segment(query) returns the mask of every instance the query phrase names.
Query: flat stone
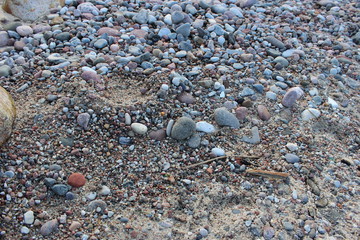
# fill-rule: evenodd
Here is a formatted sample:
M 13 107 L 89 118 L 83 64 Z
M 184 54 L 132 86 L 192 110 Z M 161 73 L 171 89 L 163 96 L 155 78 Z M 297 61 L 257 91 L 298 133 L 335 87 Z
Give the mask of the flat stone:
M 302 89 L 298 87 L 294 87 L 292 88 L 291 88 L 287 91 L 282 100 L 282 105 L 286 107 L 292 107 L 295 103 L 304 93 Z
M 214 115 L 215 120 L 218 125 L 223 126 L 228 126 L 234 128 L 240 128 L 240 123 L 239 121 L 234 114 L 230 113 L 225 107 L 223 107 L 215 110 Z
M 108 45 L 108 43 L 106 39 L 99 39 L 94 43 L 94 47 L 98 49 L 101 49 Z
M 254 126 L 256 127 L 252 127 L 251 131 L 252 135 L 251 137 L 245 136 L 243 136 L 242 141 L 247 142 L 245 143 L 255 144 L 260 143 L 261 139 L 260 138 L 258 127 Z
M 97 32 L 97 33 L 100 37 L 101 35 L 106 33 L 107 34 L 109 35 L 107 36 L 119 36 L 120 34 L 119 30 L 118 30 L 114 28 L 107 27 L 104 27 L 100 28 Z
M 183 24 L 176 29 L 176 33 L 179 34 L 183 35 L 185 37 L 189 37 L 190 35 L 190 31 L 191 25 L 188 23 L 184 23 L 186 24 Z
M 304 121 L 308 121 L 312 119 L 317 118 L 321 115 L 321 112 L 318 110 L 313 108 L 309 108 L 305 110 L 301 113 L 302 120 Z
M 194 121 L 191 119 L 187 117 L 182 117 L 177 120 L 172 128 L 171 133 L 171 137 L 177 140 L 183 140 L 189 137 L 193 134 L 196 129 L 196 125 Z
M 226 154 L 224 150 L 220 148 L 213 148 L 211 151 L 211 153 L 217 157 L 221 156 L 225 156 Z
M 274 46 L 280 49 L 281 49 L 285 48 L 285 44 L 281 41 L 273 36 L 269 36 L 265 38 L 266 41 L 270 43 Z
M 215 126 L 211 124 L 204 121 L 201 121 L 196 123 L 196 130 L 200 132 L 211 133 L 215 132 L 216 130 Z

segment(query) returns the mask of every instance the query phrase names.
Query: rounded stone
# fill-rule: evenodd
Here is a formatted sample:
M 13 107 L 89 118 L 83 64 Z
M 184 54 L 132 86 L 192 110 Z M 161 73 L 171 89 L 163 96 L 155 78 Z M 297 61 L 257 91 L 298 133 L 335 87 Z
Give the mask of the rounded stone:
M 54 191 L 57 195 L 64 196 L 65 196 L 68 191 L 69 191 L 70 187 L 68 185 L 62 184 L 56 184 L 51 187 L 52 191 Z
M 73 187 L 77 187 L 76 188 L 84 186 L 86 182 L 86 179 L 84 175 L 80 173 L 73 173 L 69 176 L 68 180 L 68 184 Z
M 136 133 L 140 135 L 142 135 L 146 134 L 148 130 L 147 126 L 143 125 L 145 124 L 137 123 L 132 123 L 131 125 L 131 129 Z
M 261 120 L 266 121 L 270 119 L 271 117 L 271 116 L 267 108 L 263 105 L 258 105 L 257 109 L 259 117 Z
M 33 34 L 33 30 L 30 26 L 22 25 L 23 26 L 18 26 L 16 29 L 16 30 L 19 35 L 25 37 L 23 36 L 27 36 Z
M 216 128 L 211 124 L 204 121 L 201 121 L 196 123 L 196 130 L 200 132 L 211 133 L 212 133 L 216 131 Z
M 16 111 L 14 102 L 11 96 L 4 88 L 0 87 L 0 146 L 10 137 L 14 123 L 16 116 Z
M 213 148 L 211 151 L 211 153 L 217 157 L 221 156 L 225 156 L 226 155 L 224 150 L 220 148 Z
M 242 121 L 245 120 L 246 116 L 247 116 L 248 110 L 246 107 L 239 107 L 235 110 L 235 114 L 238 119 Z
M 160 129 L 158 130 L 149 132 L 149 137 L 152 139 L 160 141 L 165 139 L 166 135 L 166 131 L 164 129 Z
M 40 230 L 40 233 L 44 236 L 48 236 L 52 233 L 56 231 L 58 228 L 58 226 L 59 224 L 57 219 L 52 219 L 54 220 L 51 220 L 43 224 Z
M 196 129 L 196 125 L 194 121 L 191 119 L 187 117 L 182 117 L 177 120 L 172 128 L 171 133 L 171 137 L 177 140 L 183 140 L 189 137 L 193 134 Z
M 90 119 L 90 115 L 87 113 L 83 113 L 79 114 L 77 118 L 77 122 L 82 128 L 86 129 L 88 125 Z
M 178 96 L 178 100 L 182 103 L 191 104 L 195 103 L 196 100 L 195 99 L 190 93 L 184 92 L 182 93 Z
M 234 128 L 238 128 L 240 127 L 240 123 L 239 121 L 234 114 L 230 113 L 225 107 L 223 107 L 215 110 L 214 115 L 215 120 L 218 125 L 223 126 L 228 126 Z
M 33 224 L 34 220 L 34 212 L 32 211 L 27 211 L 24 215 L 24 223 L 29 225 L 32 224 Z

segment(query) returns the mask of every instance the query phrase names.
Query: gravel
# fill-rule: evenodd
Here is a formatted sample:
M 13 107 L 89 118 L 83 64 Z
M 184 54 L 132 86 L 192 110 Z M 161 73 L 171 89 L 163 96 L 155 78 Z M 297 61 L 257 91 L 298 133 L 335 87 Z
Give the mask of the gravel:
M 355 239 L 354 225 L 359 225 L 358 212 L 359 122 L 359 55 L 358 4 L 353 1 L 258 1 L 251 0 L 227 1 L 80 1 L 66 0 L 64 7 L 51 9 L 51 14 L 35 22 L 0 21 L 0 83 L 14 98 L 17 110 L 16 124 L 11 137 L 0 149 L 0 169 L 2 216 L 0 238 L 9 239 L 117 239 L 119 231 L 123 239 L 255 239 L 305 239 L 310 238 L 337 239 Z

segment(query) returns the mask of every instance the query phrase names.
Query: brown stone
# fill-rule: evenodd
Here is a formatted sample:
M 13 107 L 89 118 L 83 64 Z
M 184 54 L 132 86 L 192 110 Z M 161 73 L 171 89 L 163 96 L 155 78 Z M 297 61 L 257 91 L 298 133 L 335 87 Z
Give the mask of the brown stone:
M 266 121 L 270 119 L 271 117 L 271 116 L 267 108 L 263 105 L 259 105 L 257 108 L 259 117 L 261 120 Z
M 15 119 L 16 115 L 16 111 L 14 102 L 11 96 L 4 88 L 0 87 L 0 146 L 10 137 Z
M 165 139 L 166 135 L 166 131 L 163 129 L 159 129 L 161 130 L 152 131 L 149 133 L 149 137 L 152 139 L 160 141 Z
M 177 99 L 182 103 L 191 104 L 192 104 L 196 101 L 194 97 L 189 93 L 185 92 L 184 92 L 180 94 Z
M 238 119 L 242 121 L 245 120 L 245 119 L 247 115 L 248 111 L 246 107 L 239 107 L 235 110 L 235 114 Z
M 73 173 L 69 176 L 68 180 L 68 184 L 73 187 L 81 187 L 85 185 L 86 181 L 85 176 L 83 174 L 79 173 Z

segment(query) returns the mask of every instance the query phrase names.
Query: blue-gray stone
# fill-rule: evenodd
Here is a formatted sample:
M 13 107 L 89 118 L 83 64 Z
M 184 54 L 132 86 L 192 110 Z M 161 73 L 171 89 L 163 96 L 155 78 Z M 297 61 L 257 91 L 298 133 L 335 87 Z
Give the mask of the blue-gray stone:
M 101 49 L 108 45 L 108 44 L 107 40 L 103 39 L 99 39 L 94 43 L 94 47 L 100 49 Z
M 194 133 L 196 129 L 196 125 L 194 121 L 191 119 L 187 117 L 180 117 L 175 123 L 171 131 L 171 137 L 177 140 L 183 140 L 189 137 Z
M 171 34 L 171 30 L 167 28 L 161 28 L 158 33 L 159 36 L 162 37 L 166 35 L 167 36 L 169 36 Z
M 229 126 L 233 128 L 238 128 L 240 127 L 240 123 L 239 121 L 234 114 L 230 113 L 225 107 L 221 107 L 221 108 L 216 109 L 214 113 L 214 117 L 217 124 L 221 126 Z
M 285 155 L 285 158 L 288 163 L 296 163 L 300 161 L 300 159 L 297 155 L 288 153 L 288 154 Z
M 56 184 L 51 187 L 52 191 L 54 191 L 57 195 L 64 196 L 65 196 L 68 191 L 70 190 L 70 186 L 63 184 Z
M 175 11 L 171 13 L 171 19 L 173 24 L 177 24 L 183 21 L 184 19 L 184 14 L 182 12 L 178 11 Z
M 190 31 L 191 25 L 188 23 L 184 23 L 186 24 L 183 24 L 176 29 L 176 33 L 179 34 L 184 35 L 182 36 L 186 37 L 190 36 Z
M 264 89 L 264 86 L 261 84 L 254 84 L 253 86 L 257 92 L 258 91 L 259 93 L 263 93 Z
M 248 87 L 245 87 L 240 94 L 240 96 L 244 97 L 246 96 L 250 96 L 255 94 L 254 90 Z
M 191 44 L 190 40 L 186 40 L 188 41 L 181 41 L 178 46 L 178 47 L 180 50 L 191 51 L 192 49 L 192 44 Z
M 52 178 L 45 178 L 44 180 L 44 184 L 48 187 L 52 187 L 56 182 L 56 180 Z

